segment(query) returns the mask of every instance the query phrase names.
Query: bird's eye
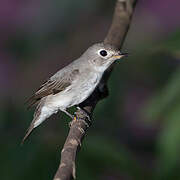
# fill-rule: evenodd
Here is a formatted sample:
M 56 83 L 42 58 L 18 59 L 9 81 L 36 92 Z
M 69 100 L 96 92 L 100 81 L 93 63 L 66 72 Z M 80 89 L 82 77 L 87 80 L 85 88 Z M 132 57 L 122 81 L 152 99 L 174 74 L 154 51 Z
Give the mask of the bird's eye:
M 107 56 L 107 51 L 105 50 L 101 50 L 100 53 L 100 55 L 104 57 Z

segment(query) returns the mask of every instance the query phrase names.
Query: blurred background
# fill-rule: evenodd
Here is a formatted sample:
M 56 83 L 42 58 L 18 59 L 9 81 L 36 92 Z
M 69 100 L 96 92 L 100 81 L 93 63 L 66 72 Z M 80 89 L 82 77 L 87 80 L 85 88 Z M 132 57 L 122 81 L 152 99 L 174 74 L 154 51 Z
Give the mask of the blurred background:
M 129 57 L 121 61 L 116 67 L 109 81 L 110 96 L 99 103 L 94 113 L 93 123 L 83 143 L 81 150 L 77 158 L 77 180 L 157 180 L 165 180 L 180 179 L 180 160 L 179 156 L 180 146 L 180 23 L 179 0 L 161 0 L 139 1 L 133 17 L 132 23 L 124 45 L 123 50 L 130 53 Z M 48 180 L 52 179 L 58 167 L 61 151 L 68 132 L 68 124 L 70 119 L 61 112 L 52 117 L 37 128 L 22 147 L 20 143 L 32 119 L 33 109 L 29 111 L 24 103 L 47 78 L 79 56 L 92 44 L 103 40 L 111 23 L 115 1 L 92 0 L 88 1 L 78 0 L 74 1 L 70 0 L 33 0 L 29 1 L 19 0 L 1 0 L 0 13 L 0 134 L 1 138 L 0 145 L 0 180 L 24 180 L 39 179 Z

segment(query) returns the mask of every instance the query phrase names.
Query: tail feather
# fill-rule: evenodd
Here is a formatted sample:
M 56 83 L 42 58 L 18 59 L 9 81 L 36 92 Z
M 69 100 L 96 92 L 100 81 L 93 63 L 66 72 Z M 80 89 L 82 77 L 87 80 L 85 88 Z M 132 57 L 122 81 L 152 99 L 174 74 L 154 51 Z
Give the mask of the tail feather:
M 48 118 L 53 114 L 57 112 L 57 110 L 53 110 L 50 108 L 45 106 L 44 102 L 45 100 L 43 101 L 42 99 L 37 106 L 35 111 L 33 120 L 30 125 L 23 139 L 21 144 L 25 143 L 24 142 L 31 133 L 35 127 L 36 128 L 38 126 L 44 121 Z
M 35 126 L 35 124 L 38 120 L 39 121 L 41 113 L 42 105 L 43 107 L 43 102 L 41 101 L 37 106 L 35 111 L 33 120 L 30 125 L 26 132 L 26 133 L 21 143 L 22 145 L 24 142 L 31 133 L 32 133 L 33 129 L 37 127 L 38 125 Z
M 31 123 L 30 127 L 28 128 L 24 137 L 22 140 L 21 145 L 25 143 L 24 142 L 27 138 L 32 132 L 34 128 L 34 124 Z

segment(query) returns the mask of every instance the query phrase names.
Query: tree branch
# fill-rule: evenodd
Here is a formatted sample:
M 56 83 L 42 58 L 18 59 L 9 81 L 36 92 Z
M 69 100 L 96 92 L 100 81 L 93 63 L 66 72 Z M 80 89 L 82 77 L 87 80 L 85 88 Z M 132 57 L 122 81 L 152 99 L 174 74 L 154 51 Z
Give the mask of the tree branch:
M 65 143 L 63 148 L 61 152 L 61 159 L 59 167 L 53 180 L 69 180 L 73 178 L 75 179 L 75 165 L 76 155 L 78 150 L 81 145 L 83 138 L 87 131 L 90 123 L 87 119 L 87 114 L 91 117 L 92 117 L 93 112 L 96 105 L 100 100 L 108 96 L 107 82 L 110 76 L 113 66 L 107 70 L 102 79 L 100 84 L 89 98 L 79 106 L 84 109 L 87 113 L 81 110 L 76 111 L 77 120 L 73 120 Z M 113 45 L 117 48 L 121 48 L 129 28 L 130 23 L 137 0 L 117 0 L 113 17 L 112 24 L 106 37 L 104 40 L 104 43 Z

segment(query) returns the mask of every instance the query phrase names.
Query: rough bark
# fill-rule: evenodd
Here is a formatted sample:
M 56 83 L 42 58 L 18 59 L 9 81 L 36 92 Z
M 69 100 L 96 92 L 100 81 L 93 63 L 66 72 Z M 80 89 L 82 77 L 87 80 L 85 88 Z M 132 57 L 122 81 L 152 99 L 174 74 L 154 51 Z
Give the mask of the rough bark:
M 61 152 L 61 159 L 59 167 L 55 175 L 54 180 L 69 180 L 75 178 L 75 169 L 76 171 L 75 164 L 76 156 L 79 148 L 80 148 L 82 141 L 91 123 L 88 119 L 86 113 L 79 109 L 76 113 L 77 119 L 72 121 L 68 136 L 67 135 L 66 141 L 63 148 Z M 116 4 L 113 18 L 111 26 L 107 35 L 104 40 L 104 43 L 111 44 L 117 48 L 121 49 L 122 45 L 127 34 L 133 13 L 137 0 L 117 0 Z M 79 106 L 87 112 L 90 117 L 92 117 L 93 111 L 97 103 L 102 99 L 108 96 L 107 80 L 109 79 L 113 66 L 108 69 L 104 75 L 100 84 L 96 89 L 92 95 L 84 102 Z

